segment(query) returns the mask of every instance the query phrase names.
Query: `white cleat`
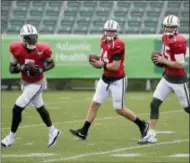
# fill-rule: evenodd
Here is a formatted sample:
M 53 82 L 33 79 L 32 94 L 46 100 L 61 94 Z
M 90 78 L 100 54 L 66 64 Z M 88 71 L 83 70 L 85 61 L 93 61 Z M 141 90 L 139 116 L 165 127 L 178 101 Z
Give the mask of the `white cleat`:
M 14 142 L 15 141 L 15 137 L 12 137 L 9 135 L 5 137 L 1 142 L 1 147 L 3 147 L 7 148 L 11 146 Z
M 146 143 L 155 144 L 158 140 L 154 137 L 150 137 L 148 138 L 150 139 L 146 140 Z
M 158 140 L 156 138 L 156 134 L 155 130 L 151 129 L 150 129 L 147 134 L 147 135 L 141 138 L 138 142 L 138 144 L 145 144 L 152 143 L 153 144 L 157 142 Z
M 48 147 L 53 147 L 56 143 L 57 138 L 60 136 L 61 136 L 61 131 L 55 128 L 50 132 L 52 133 L 49 133 L 49 136 Z

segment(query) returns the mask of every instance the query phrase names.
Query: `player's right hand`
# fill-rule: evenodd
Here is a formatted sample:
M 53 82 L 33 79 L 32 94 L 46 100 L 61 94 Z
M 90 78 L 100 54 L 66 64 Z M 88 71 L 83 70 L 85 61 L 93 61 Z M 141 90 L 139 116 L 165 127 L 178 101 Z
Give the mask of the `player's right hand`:
M 27 64 L 22 64 L 24 65 L 20 65 L 20 70 L 22 73 L 26 73 L 28 70 Z
M 30 76 L 29 71 L 27 64 L 24 64 L 19 66 L 20 72 L 28 76 Z

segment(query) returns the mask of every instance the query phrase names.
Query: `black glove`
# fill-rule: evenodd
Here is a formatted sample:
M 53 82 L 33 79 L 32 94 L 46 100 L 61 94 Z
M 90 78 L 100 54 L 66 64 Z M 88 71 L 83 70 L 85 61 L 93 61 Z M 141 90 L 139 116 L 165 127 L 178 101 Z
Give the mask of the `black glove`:
M 24 64 L 19 66 L 20 72 L 26 74 L 24 75 L 28 75 L 29 70 L 27 66 L 27 64 Z
M 31 76 L 34 76 L 39 75 L 39 74 L 44 72 L 44 68 L 42 68 L 36 65 L 34 68 L 30 69 L 29 73 L 30 73 Z

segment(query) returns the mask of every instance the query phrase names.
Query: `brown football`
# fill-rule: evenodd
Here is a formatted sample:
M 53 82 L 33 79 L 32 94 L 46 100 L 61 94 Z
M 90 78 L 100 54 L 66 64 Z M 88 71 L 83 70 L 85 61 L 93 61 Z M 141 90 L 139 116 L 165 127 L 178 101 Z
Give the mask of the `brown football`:
M 33 71 L 31 70 L 35 69 L 36 65 L 32 62 L 30 62 L 26 64 L 29 71 Z
M 153 56 L 158 55 L 163 55 L 159 52 L 152 52 L 152 53 L 151 57 L 152 61 L 156 66 L 161 68 L 165 66 L 164 64 L 160 63 L 155 63 L 153 59 Z
M 100 58 L 98 55 L 90 54 L 88 58 L 91 63 L 92 59 L 97 60 L 101 59 Z

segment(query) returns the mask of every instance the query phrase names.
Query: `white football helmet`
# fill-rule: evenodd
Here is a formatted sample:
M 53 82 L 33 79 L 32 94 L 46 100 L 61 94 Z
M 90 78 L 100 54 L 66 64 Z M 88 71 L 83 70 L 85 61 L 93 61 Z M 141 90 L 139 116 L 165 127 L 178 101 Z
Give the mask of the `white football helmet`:
M 178 17 L 174 15 L 168 15 L 170 16 L 166 16 L 163 21 L 164 34 L 169 35 L 167 36 L 172 35 L 173 35 L 177 33 L 178 33 L 178 29 L 180 25 L 180 21 Z M 174 27 L 174 30 L 170 31 L 168 31 L 167 32 L 166 27 Z
M 117 38 L 120 28 L 119 24 L 114 20 L 109 20 L 107 21 L 106 21 L 103 28 L 105 37 L 106 37 L 106 40 L 113 40 L 116 36 Z
M 34 25 L 28 24 L 26 24 L 21 28 L 20 33 L 21 38 L 22 36 L 23 41 L 25 44 L 26 48 L 30 49 L 31 50 L 36 48 L 36 45 L 38 37 L 38 33 L 36 27 L 32 26 Z

